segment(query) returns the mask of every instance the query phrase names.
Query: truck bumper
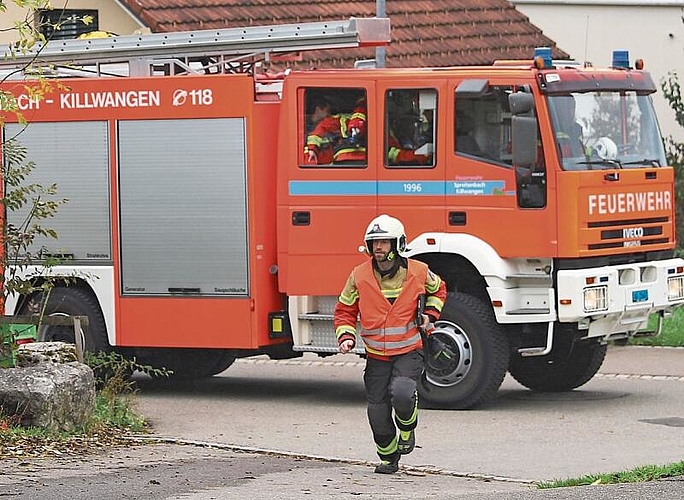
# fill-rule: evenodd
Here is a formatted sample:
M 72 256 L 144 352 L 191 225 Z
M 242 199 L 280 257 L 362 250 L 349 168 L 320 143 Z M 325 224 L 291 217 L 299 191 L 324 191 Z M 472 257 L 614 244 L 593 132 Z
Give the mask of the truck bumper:
M 650 315 L 658 312 L 671 313 L 675 307 L 684 304 L 684 260 L 676 258 L 668 260 L 573 270 L 560 270 L 557 274 L 557 287 L 558 321 L 566 323 L 579 323 L 580 327 L 588 329 L 588 337 L 608 336 L 620 333 L 631 335 L 644 328 Z

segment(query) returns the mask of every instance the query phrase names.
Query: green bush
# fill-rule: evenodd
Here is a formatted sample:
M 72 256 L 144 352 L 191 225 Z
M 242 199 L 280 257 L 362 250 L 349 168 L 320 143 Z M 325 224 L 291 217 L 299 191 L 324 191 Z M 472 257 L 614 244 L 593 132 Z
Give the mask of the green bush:
M 145 428 L 145 420 L 131 410 L 131 397 L 137 390 L 134 382 L 130 376 L 135 372 L 141 372 L 155 377 L 168 376 L 168 370 L 139 364 L 135 358 L 129 359 L 115 352 L 101 352 L 96 353 L 86 352 L 84 362 L 91 367 L 94 373 L 97 391 L 98 390 L 94 420 L 98 423 L 139 432 Z
M 681 246 L 684 241 L 684 143 L 676 142 L 671 136 L 664 139 L 666 149 L 667 161 L 675 169 L 676 232 L 678 244 Z M 684 128 L 684 104 L 682 100 L 681 89 L 676 72 L 671 71 L 666 78 L 661 81 L 661 88 L 665 98 L 674 112 L 677 123 Z

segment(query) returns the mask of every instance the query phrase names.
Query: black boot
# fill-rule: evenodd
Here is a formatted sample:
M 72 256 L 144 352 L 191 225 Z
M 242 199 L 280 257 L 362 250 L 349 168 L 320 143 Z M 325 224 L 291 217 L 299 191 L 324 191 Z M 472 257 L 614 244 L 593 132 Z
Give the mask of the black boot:
M 415 447 L 415 430 L 410 430 L 407 439 L 403 439 L 402 435 L 405 431 L 400 431 L 398 443 L 398 452 L 401 454 L 408 454 L 412 452 Z
M 396 473 L 399 469 L 399 459 L 400 457 L 397 453 L 396 457 L 391 457 L 390 459 L 384 460 L 378 465 L 375 468 L 374 472 L 381 474 L 391 474 Z

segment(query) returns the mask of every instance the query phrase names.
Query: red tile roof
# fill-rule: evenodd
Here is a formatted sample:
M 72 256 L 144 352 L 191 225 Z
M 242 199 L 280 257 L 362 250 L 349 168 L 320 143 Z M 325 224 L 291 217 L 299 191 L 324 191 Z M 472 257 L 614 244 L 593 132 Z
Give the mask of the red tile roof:
M 490 64 L 497 59 L 530 59 L 536 46 L 552 46 L 554 58 L 568 58 L 568 54 L 562 51 L 507 0 L 386 0 L 386 12 L 391 21 L 392 42 L 386 49 L 386 67 Z M 153 32 L 164 32 L 334 20 L 344 20 L 350 17 L 373 17 L 377 11 L 375 0 L 163 0 L 120 0 Z M 356 59 L 373 59 L 375 52 L 373 48 L 308 52 L 304 54 L 304 61 L 298 67 L 351 67 Z

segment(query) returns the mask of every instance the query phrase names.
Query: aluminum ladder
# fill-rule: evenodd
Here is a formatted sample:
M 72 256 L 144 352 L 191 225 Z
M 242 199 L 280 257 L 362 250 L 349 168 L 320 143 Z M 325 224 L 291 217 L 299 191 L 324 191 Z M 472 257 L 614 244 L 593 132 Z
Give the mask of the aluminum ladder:
M 67 76 L 77 76 L 77 70 L 83 70 L 90 76 L 151 76 L 159 66 L 172 69 L 165 74 L 223 72 L 249 72 L 255 61 L 268 60 L 271 56 L 301 51 L 387 45 L 390 40 L 390 18 L 351 18 L 346 21 L 318 22 L 162 33 L 117 36 L 106 38 L 56 40 L 37 44 L 27 51 L 16 50 L 9 45 L 0 46 L 0 70 L 26 70 L 27 75 L 32 71 L 45 75 L 56 74 L 58 69 L 66 70 Z M 106 65 L 115 68 L 110 74 L 102 68 Z

